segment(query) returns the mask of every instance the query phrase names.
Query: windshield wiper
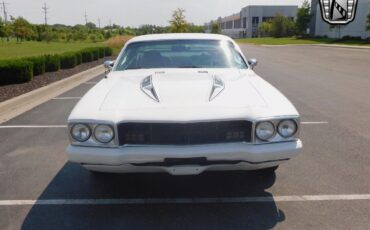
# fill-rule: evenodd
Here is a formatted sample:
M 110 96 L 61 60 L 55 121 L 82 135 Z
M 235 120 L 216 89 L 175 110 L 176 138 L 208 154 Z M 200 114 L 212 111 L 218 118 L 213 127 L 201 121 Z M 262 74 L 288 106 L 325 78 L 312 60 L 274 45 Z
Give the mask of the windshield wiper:
M 139 69 L 143 69 L 143 67 L 139 67 L 141 66 L 137 67 L 129 67 L 125 69 L 128 70 L 132 70 Z
M 199 66 L 194 66 L 190 65 L 188 66 L 179 66 L 176 68 L 203 68 Z

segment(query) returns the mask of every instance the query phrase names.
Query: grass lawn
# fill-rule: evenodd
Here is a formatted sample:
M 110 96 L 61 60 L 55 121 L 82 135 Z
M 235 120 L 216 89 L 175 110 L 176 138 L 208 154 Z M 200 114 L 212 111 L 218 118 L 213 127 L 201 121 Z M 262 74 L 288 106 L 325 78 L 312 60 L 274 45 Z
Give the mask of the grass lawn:
M 0 59 L 6 59 L 20 57 L 34 56 L 46 54 L 53 54 L 79 50 L 85 48 L 90 47 L 103 46 L 104 43 L 78 42 L 73 42 L 69 43 L 61 42 L 52 42 L 48 43 L 44 42 L 26 42 L 18 43 L 14 41 L 8 42 L 0 41 Z
M 328 44 L 349 45 L 361 45 L 370 46 L 370 44 L 359 41 L 352 40 L 350 41 L 343 41 L 337 42 L 337 39 L 325 38 L 311 38 L 299 39 L 291 37 L 283 38 L 279 38 L 266 37 L 262 38 L 255 38 L 237 39 L 236 41 L 241 44 L 247 43 L 259 45 L 286 45 L 293 44 L 291 45 L 300 44 Z

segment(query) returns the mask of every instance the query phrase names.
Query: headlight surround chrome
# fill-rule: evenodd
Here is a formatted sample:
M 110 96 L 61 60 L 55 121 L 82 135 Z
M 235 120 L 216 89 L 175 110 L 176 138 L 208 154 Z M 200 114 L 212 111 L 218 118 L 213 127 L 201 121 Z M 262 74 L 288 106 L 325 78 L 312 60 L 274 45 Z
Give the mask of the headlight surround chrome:
M 283 137 L 284 138 L 289 138 L 295 135 L 298 129 L 298 125 L 297 125 L 296 121 L 292 120 L 293 119 L 290 119 L 286 120 L 282 120 L 278 125 L 277 132 L 278 130 L 279 135 Z
M 91 136 L 91 130 L 89 126 L 85 124 L 74 124 L 71 129 L 70 132 L 71 136 L 75 141 L 80 142 L 86 142 Z
M 276 134 L 276 128 L 274 124 L 270 121 L 262 121 L 257 124 L 256 127 L 255 133 L 257 138 L 263 141 L 268 141 L 273 138 Z
M 109 125 L 105 125 L 101 124 L 103 125 L 97 125 L 94 130 L 94 136 L 97 141 L 104 144 L 109 143 L 114 139 L 114 129 Z

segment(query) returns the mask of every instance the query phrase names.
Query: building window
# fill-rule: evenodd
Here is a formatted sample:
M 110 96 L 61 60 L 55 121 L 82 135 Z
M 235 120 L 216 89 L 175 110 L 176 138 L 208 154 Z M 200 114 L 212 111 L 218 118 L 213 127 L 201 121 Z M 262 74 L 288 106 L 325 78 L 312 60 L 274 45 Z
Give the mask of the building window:
M 241 20 L 239 19 L 237 20 L 235 20 L 234 23 L 234 28 L 239 28 L 237 29 L 241 28 Z
M 247 28 L 247 18 L 245 17 L 243 17 L 243 28 Z
M 259 24 L 259 17 L 252 17 L 252 24 Z
M 272 17 L 263 17 L 262 20 L 263 22 L 267 22 L 272 20 L 274 18 Z
M 226 29 L 232 29 L 233 27 L 233 21 L 227 21 L 226 24 Z

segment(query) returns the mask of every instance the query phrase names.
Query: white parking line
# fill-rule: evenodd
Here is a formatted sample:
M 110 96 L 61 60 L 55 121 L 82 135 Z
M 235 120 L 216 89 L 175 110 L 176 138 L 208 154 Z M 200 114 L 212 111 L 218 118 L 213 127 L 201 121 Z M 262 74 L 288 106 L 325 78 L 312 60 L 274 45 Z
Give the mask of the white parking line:
M 64 125 L 14 125 L 10 126 L 0 126 L 0 129 L 12 129 L 29 128 L 65 128 L 68 126 Z
M 314 195 L 292 196 L 258 197 L 229 197 L 207 198 L 158 198 L 136 199 L 51 199 L 29 200 L 0 200 L 0 206 L 12 206 L 35 205 L 118 205 L 141 204 L 204 204 L 227 203 L 257 203 L 280 202 L 293 202 L 328 201 L 337 201 L 370 200 L 370 194 L 351 194 L 349 195 Z
M 317 121 L 319 122 L 314 121 L 312 122 L 302 122 L 300 123 L 304 125 L 308 125 L 323 124 L 327 124 L 330 122 L 324 121 Z
M 78 100 L 82 98 L 80 97 L 55 97 L 57 98 L 53 98 L 53 100 Z

